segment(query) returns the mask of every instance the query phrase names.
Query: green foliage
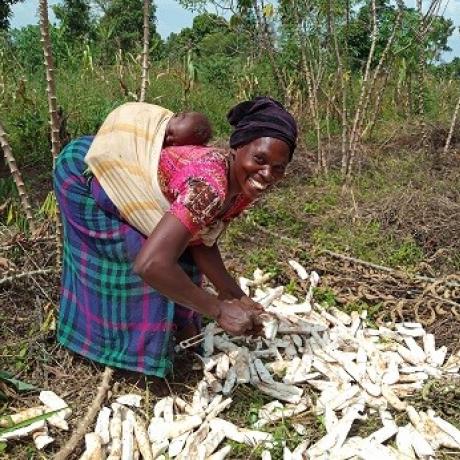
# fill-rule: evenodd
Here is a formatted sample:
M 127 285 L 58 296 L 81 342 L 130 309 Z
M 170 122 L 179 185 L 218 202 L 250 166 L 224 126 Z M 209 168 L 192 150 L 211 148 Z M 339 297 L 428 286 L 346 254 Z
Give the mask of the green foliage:
M 256 268 L 260 268 L 265 272 L 269 272 L 274 274 L 275 276 L 280 274 L 283 270 L 279 260 L 279 256 L 278 252 L 275 247 L 255 247 L 248 255 L 248 263 L 247 270 L 252 273 Z
M 334 220 L 325 220 L 320 228 L 315 229 L 312 235 L 313 242 L 317 247 L 344 253 L 350 252 L 356 257 L 376 263 L 394 267 L 414 268 L 423 258 L 423 250 L 412 240 L 399 241 L 386 232 L 381 229 L 380 225 L 377 221 L 363 222 L 357 222 L 352 227 L 348 226 L 341 226 Z
M 371 45 L 372 20 L 369 3 L 365 3 L 358 11 L 348 26 L 344 26 L 341 32 L 349 50 L 352 68 L 359 69 L 365 65 Z M 414 71 L 419 60 L 416 51 L 416 32 L 420 26 L 420 14 L 413 8 L 403 7 L 402 26 L 396 32 L 394 47 L 397 59 L 404 60 Z M 435 16 L 423 44 L 427 61 L 438 60 L 441 52 L 450 50 L 447 42 L 454 29 L 452 20 L 439 16 Z M 381 0 L 377 5 L 378 36 L 374 58 L 374 64 L 378 62 L 396 23 L 397 7 L 389 4 L 388 0 Z
M 319 304 L 326 308 L 329 308 L 337 305 L 336 295 L 332 289 L 326 286 L 324 287 L 318 287 L 314 289 L 314 297 Z
M 143 29 L 143 0 L 111 0 L 104 3 L 103 14 L 98 25 L 99 40 L 104 44 L 104 52 L 112 56 L 116 51 L 121 49 L 126 52 L 132 52 L 140 49 L 142 45 Z M 150 22 L 150 32 L 153 36 L 156 32 L 155 19 L 155 7 L 152 1 L 151 5 L 149 22 Z
M 9 20 L 12 12 L 11 11 L 11 6 L 17 3 L 24 1 L 25 0 L 2 0 L 0 3 L 0 31 L 8 29 L 10 24 Z
M 18 379 L 14 378 L 14 376 L 7 372 L 3 371 L 0 370 L 0 381 L 7 383 L 8 385 L 12 386 L 19 392 L 23 392 L 28 391 L 35 390 L 38 388 L 31 384 Z
M 74 44 L 81 41 L 86 42 L 93 38 L 95 33 L 93 21 L 90 12 L 90 5 L 88 0 L 63 0 L 61 4 L 51 6 L 57 18 L 60 23 L 60 27 L 63 32 L 63 37 L 69 44 L 73 43 Z
M 391 266 L 402 266 L 406 267 L 410 266 L 414 266 L 418 263 L 423 259 L 423 252 L 419 246 L 413 241 L 406 240 L 396 246 L 394 250 L 390 254 L 388 259 Z
M 41 43 L 40 29 L 38 25 L 29 25 L 19 29 L 14 29 L 10 35 L 9 50 L 10 58 L 18 63 L 24 70 L 38 78 L 43 74 L 43 51 Z M 49 30 L 55 65 L 59 66 L 64 62 L 66 65 L 74 63 L 74 47 L 78 48 L 79 44 L 69 43 L 65 38 L 63 29 L 50 26 Z

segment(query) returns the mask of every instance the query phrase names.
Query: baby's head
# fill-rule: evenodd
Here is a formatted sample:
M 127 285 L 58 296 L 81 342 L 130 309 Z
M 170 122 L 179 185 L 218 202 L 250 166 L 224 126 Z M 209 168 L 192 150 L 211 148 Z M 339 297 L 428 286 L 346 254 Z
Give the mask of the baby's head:
M 168 123 L 165 134 L 164 146 L 185 145 L 206 145 L 212 136 L 212 127 L 207 117 L 203 114 L 199 112 L 182 112 L 174 115 Z

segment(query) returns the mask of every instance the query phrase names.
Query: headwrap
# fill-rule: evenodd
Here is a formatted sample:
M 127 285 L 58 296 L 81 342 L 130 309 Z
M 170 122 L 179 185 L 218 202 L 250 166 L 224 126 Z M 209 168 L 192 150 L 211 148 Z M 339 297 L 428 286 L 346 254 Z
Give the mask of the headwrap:
M 291 159 L 296 146 L 297 132 L 297 125 L 292 115 L 284 108 L 282 104 L 270 97 L 262 96 L 249 101 L 245 101 L 238 104 L 228 112 L 227 117 L 228 121 L 235 128 L 230 138 L 230 147 L 235 148 L 262 137 L 270 137 L 282 140 L 289 146 L 290 152 L 289 161 Z

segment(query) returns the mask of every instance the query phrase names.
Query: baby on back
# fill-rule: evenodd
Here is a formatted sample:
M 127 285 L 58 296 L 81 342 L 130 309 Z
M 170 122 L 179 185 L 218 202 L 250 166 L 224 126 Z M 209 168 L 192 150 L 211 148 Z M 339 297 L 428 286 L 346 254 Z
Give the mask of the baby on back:
M 176 114 L 170 119 L 166 128 L 163 145 L 162 147 L 188 145 L 206 145 L 212 136 L 212 127 L 207 117 L 203 114 L 199 112 L 181 112 Z

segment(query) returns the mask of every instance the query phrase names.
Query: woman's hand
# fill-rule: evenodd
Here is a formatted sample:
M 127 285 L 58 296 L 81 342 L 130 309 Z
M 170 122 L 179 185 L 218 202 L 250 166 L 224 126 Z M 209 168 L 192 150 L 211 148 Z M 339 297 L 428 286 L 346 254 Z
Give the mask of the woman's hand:
M 240 302 L 248 309 L 248 311 L 252 312 L 257 315 L 258 315 L 265 312 L 264 308 L 260 303 L 256 302 L 249 297 L 245 295 L 244 296 L 240 298 Z
M 261 325 L 256 312 L 240 300 L 224 300 L 219 303 L 219 309 L 220 313 L 216 320 L 220 327 L 230 334 L 235 336 L 256 334 L 260 329 Z

